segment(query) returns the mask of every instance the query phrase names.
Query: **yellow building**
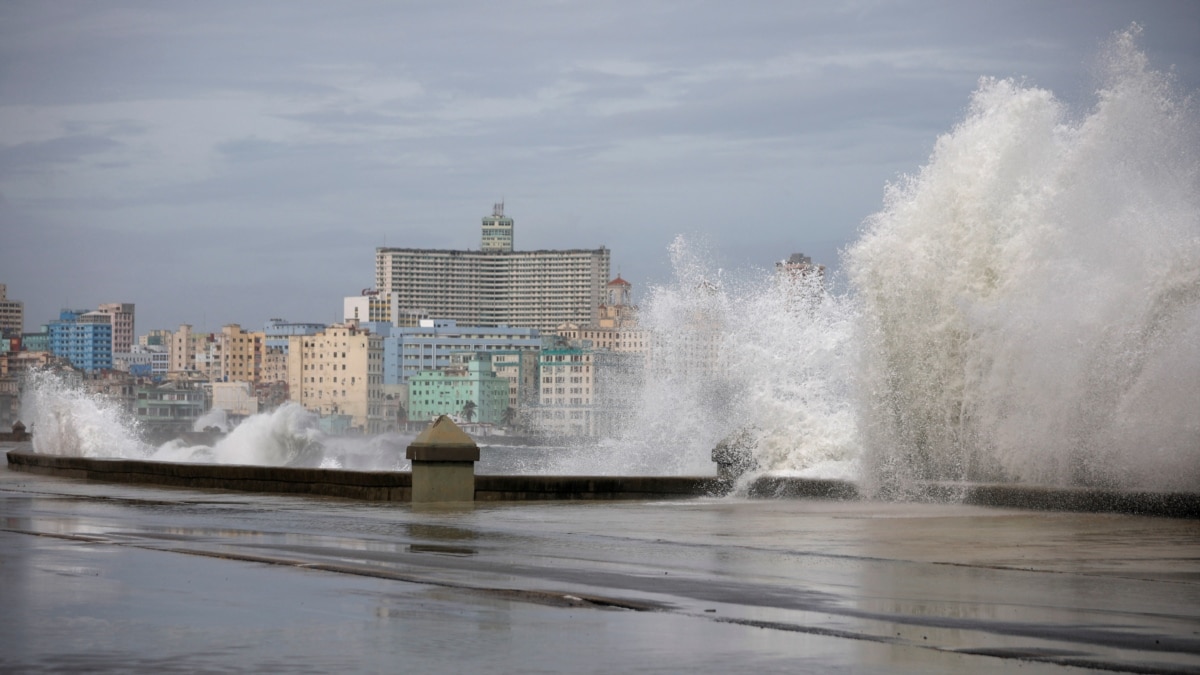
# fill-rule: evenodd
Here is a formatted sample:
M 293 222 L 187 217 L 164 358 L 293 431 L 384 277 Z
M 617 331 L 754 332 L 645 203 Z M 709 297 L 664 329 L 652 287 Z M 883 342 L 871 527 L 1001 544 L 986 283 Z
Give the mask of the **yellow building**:
M 182 377 L 186 374 L 194 375 L 201 370 L 197 362 L 197 355 L 207 353 L 207 344 L 211 338 L 211 334 L 194 332 L 190 324 L 181 324 L 178 331 L 171 334 L 168 345 L 169 349 L 169 364 L 168 377 L 174 379 Z
M 237 324 L 230 324 L 223 327 L 220 334 L 215 335 L 212 351 L 216 369 L 214 380 L 229 382 L 240 382 L 259 383 L 262 365 L 265 334 L 262 332 L 246 332 Z
M 598 307 L 598 319 L 595 323 L 584 325 L 570 323 L 561 325 L 554 331 L 573 345 L 587 347 L 592 349 L 627 353 L 644 354 L 649 350 L 650 339 L 647 331 L 638 328 L 637 307 L 631 303 L 632 284 L 618 276 L 607 284 L 605 302 Z
M 383 371 L 383 345 L 381 337 L 361 328 L 354 322 L 332 325 L 317 334 L 289 337 L 288 368 L 289 399 L 320 415 L 351 415 L 352 426 L 362 433 L 378 434 L 384 430 Z

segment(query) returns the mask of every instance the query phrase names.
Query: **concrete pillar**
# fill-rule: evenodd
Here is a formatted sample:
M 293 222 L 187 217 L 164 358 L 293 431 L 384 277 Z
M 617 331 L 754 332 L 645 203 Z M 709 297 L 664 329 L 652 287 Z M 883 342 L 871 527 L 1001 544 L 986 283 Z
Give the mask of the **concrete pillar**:
M 480 450 L 476 443 L 447 416 L 442 415 L 407 447 L 406 456 L 412 463 L 412 500 L 413 504 L 436 502 L 474 502 L 475 492 L 474 462 L 480 459 Z

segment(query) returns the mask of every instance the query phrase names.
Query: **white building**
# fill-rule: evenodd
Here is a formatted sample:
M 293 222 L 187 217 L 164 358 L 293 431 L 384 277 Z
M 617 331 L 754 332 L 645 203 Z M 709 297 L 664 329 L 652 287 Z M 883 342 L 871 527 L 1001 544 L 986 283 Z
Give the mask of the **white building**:
M 503 216 L 502 207 L 498 206 L 497 213 L 483 221 L 481 250 L 476 251 L 379 247 L 376 251 L 376 287 L 393 307 L 404 310 L 424 310 L 429 316 L 457 320 L 462 326 L 509 326 L 549 331 L 562 324 L 592 324 L 598 319 L 598 309 L 605 301 L 610 265 L 610 253 L 608 248 L 559 250 L 511 251 L 512 219 Z
M 257 413 L 259 409 L 252 383 L 241 381 L 233 382 L 213 382 L 212 387 L 212 408 L 225 410 L 229 419 L 243 419 Z

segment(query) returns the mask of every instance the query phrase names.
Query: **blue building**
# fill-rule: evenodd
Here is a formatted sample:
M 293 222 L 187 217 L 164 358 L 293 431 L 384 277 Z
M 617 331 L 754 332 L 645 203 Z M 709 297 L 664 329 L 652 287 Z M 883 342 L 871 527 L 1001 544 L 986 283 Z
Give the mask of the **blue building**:
M 113 369 L 112 338 L 112 318 L 110 314 L 98 311 L 64 309 L 60 313 L 59 320 L 50 322 L 48 326 L 48 346 L 51 353 L 66 359 L 76 368 L 85 372 L 94 372 Z
M 418 327 L 390 327 L 389 333 L 383 338 L 384 352 L 384 385 L 405 385 L 416 373 L 448 369 L 452 364 L 451 354 L 465 352 L 497 352 L 515 350 L 539 351 L 543 342 L 539 330 L 533 328 L 491 327 L 461 327 L 452 319 L 421 320 Z
M 286 354 L 288 350 L 288 336 L 294 336 L 315 335 L 321 332 L 326 328 L 326 324 L 320 323 L 293 323 L 277 318 L 272 318 L 267 321 L 264 327 L 264 347 L 269 350 L 273 348 L 279 350 Z

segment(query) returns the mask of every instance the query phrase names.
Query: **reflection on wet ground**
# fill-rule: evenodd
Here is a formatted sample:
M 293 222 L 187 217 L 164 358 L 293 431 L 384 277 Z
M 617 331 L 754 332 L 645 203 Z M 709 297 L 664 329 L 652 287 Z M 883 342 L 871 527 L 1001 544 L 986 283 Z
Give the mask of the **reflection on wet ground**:
M 334 670 L 649 672 L 805 671 L 910 672 L 1064 671 L 1074 667 L 1133 672 L 1200 672 L 1200 522 L 1116 515 L 1003 511 L 959 506 L 792 500 L 486 504 L 471 508 L 417 509 L 402 505 L 97 484 L 0 471 L 0 670 L 328 672 Z

